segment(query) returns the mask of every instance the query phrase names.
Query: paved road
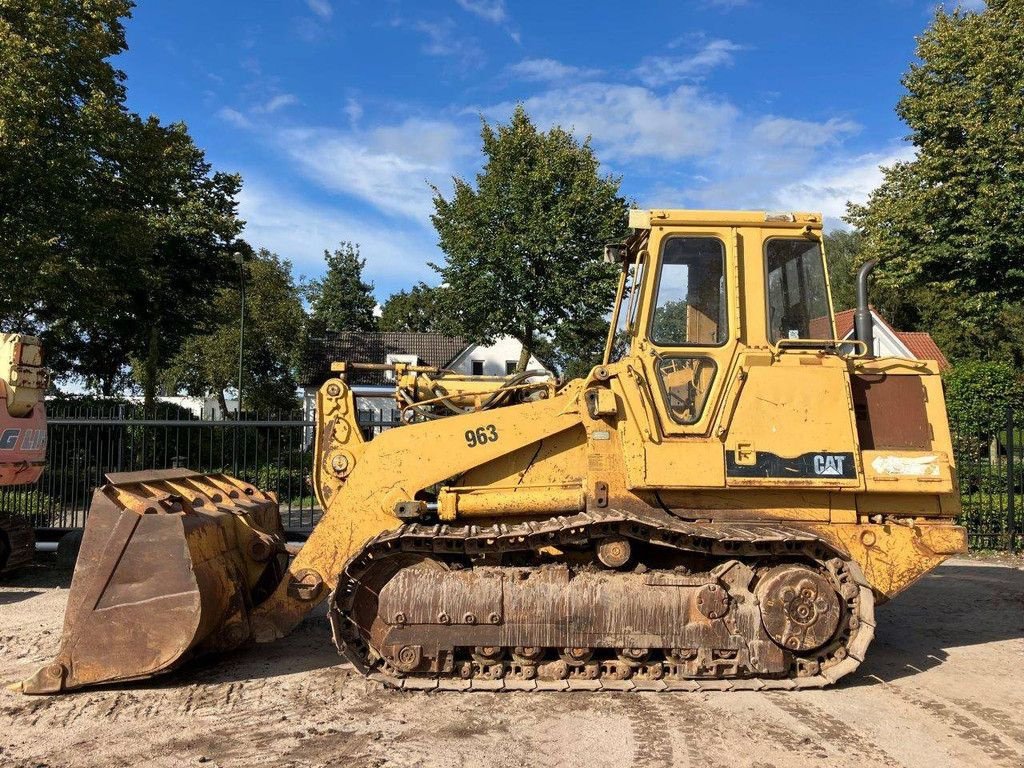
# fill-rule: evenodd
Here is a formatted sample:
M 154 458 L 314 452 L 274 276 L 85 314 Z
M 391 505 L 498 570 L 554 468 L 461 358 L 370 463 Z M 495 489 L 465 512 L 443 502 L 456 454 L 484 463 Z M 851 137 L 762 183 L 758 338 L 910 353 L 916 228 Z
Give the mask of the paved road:
M 801 766 L 1024 766 L 1024 569 L 957 560 L 944 566 L 879 611 L 880 629 L 867 662 L 838 688 L 794 693 L 650 694 L 436 694 L 384 691 L 338 663 L 323 616 L 313 618 L 286 640 L 145 685 L 52 698 L 27 698 L 0 689 L 0 766 L 253 766 L 580 766 L 663 766 L 781 768 Z M 0 584 L 0 681 L 19 680 L 55 650 L 66 591 L 66 577 L 39 569 Z

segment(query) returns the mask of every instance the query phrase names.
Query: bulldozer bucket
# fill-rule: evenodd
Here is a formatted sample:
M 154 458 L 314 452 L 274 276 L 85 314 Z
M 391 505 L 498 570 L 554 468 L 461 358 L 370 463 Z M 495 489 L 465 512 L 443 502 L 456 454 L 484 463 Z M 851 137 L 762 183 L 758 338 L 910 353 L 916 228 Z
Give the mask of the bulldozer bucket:
M 250 611 L 274 590 L 285 571 L 288 560 L 276 497 L 232 476 L 174 469 L 146 472 L 107 474 L 107 484 L 95 490 L 69 595 L 59 653 L 56 658 L 20 685 L 25 694 L 50 694 L 85 686 L 144 678 L 174 669 L 184 660 L 202 653 L 230 650 L 251 640 Z

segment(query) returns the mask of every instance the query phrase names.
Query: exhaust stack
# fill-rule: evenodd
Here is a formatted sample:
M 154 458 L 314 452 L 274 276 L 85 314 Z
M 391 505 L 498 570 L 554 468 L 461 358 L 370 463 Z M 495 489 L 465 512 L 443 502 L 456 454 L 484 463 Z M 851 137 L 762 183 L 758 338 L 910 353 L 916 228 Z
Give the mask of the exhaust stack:
M 875 259 L 865 262 L 859 269 L 857 277 L 857 305 L 855 313 L 855 335 L 857 340 L 862 341 L 867 345 L 867 357 L 874 357 L 874 341 L 873 326 L 869 304 L 868 289 L 868 278 L 879 262 Z

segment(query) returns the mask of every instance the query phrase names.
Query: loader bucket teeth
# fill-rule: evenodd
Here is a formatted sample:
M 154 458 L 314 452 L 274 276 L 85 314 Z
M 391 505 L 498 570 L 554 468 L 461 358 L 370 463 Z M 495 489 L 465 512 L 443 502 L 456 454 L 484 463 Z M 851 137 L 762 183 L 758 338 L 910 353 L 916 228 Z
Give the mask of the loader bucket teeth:
M 26 694 L 47 694 L 92 685 L 144 678 L 171 670 L 187 658 L 206 652 L 227 651 L 251 640 L 250 613 L 277 586 L 288 563 L 276 497 L 235 478 L 220 474 L 205 475 L 179 469 L 107 475 L 108 483 L 95 491 L 69 596 L 59 651 L 55 659 L 20 685 Z

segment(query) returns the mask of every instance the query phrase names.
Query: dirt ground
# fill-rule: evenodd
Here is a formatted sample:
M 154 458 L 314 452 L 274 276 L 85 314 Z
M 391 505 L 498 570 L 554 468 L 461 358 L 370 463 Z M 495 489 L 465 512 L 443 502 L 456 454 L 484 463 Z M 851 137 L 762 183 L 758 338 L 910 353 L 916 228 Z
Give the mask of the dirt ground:
M 582 693 L 433 693 L 384 691 L 338 662 L 322 614 L 304 623 L 296 633 L 276 645 L 256 648 L 148 684 L 48 698 L 28 698 L 0 688 L 0 767 L 46 766 L 424 766 L 718 766 L 766 768 L 797 766 L 1024 766 L 1024 570 L 1017 561 L 1006 564 L 961 560 L 946 564 L 879 611 L 880 627 L 867 662 L 837 688 L 795 693 L 638 694 Z M 0 683 L 22 679 L 52 655 L 59 635 L 68 577 L 50 569 L 38 568 L 0 582 Z

